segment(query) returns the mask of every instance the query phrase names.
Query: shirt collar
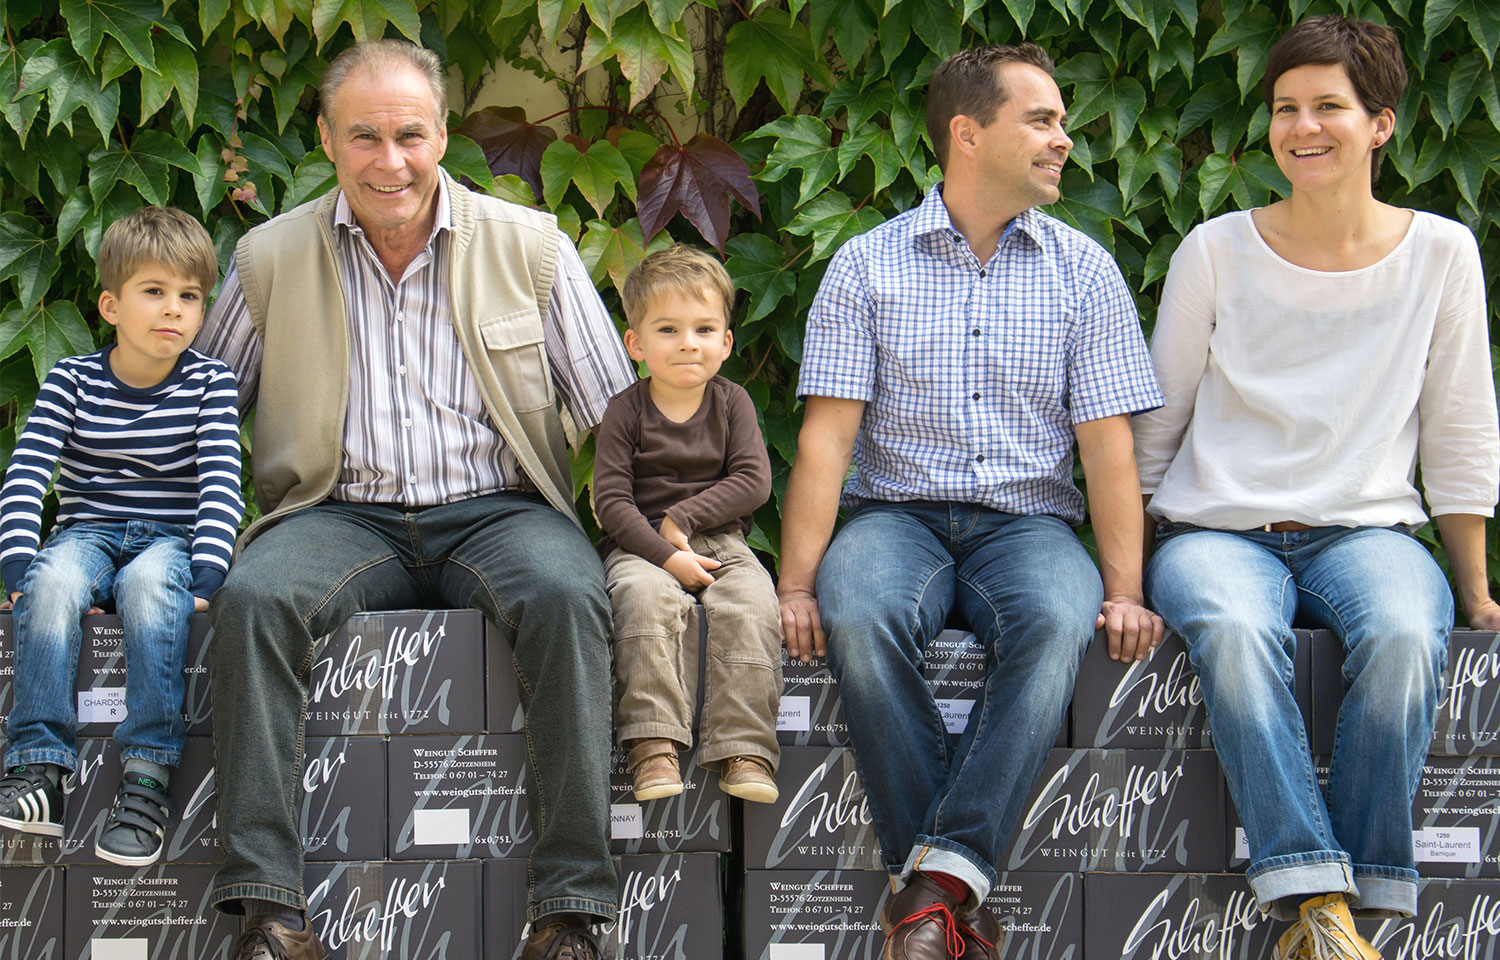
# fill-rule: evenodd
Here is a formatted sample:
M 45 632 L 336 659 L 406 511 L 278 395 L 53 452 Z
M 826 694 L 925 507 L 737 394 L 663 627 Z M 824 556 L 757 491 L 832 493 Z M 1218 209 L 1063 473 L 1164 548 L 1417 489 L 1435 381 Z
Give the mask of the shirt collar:
M 440 174 L 438 178 L 437 207 L 433 228 L 428 240 L 429 246 L 439 231 L 452 231 L 452 210 L 447 177 Z M 353 233 L 363 233 L 362 229 L 355 218 L 351 207 L 344 192 L 340 190 L 335 209 L 334 224 Z
M 913 226 L 914 239 L 933 237 L 950 242 L 961 241 L 962 237 L 952 221 L 942 195 L 943 184 L 939 182 L 932 187 L 917 210 Z M 1028 208 L 1012 220 L 1002 235 L 1001 242 L 1013 231 L 1021 232 L 1040 247 L 1041 241 L 1039 219 L 1042 215 L 1032 208 Z

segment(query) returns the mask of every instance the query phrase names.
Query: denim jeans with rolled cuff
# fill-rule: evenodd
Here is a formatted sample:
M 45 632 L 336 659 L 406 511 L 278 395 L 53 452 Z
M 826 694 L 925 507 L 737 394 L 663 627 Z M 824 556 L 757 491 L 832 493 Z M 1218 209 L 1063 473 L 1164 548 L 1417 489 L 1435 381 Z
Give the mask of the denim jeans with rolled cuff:
M 247 545 L 212 606 L 211 674 L 220 834 L 225 856 L 211 892 L 211 902 L 226 912 L 240 912 L 242 898 L 263 899 L 303 909 L 302 853 L 298 823 L 305 712 L 315 643 L 356 612 L 419 607 L 471 607 L 480 610 L 511 643 L 523 701 L 532 816 L 537 836 L 528 867 L 528 913 L 531 920 L 555 912 L 580 912 L 608 921 L 616 912 L 617 880 L 608 848 L 608 777 L 610 761 L 610 612 L 599 555 L 572 521 L 532 494 L 500 493 L 422 509 L 329 501 L 293 514 Z
M 917 501 L 896 503 L 867 502 L 853 512 L 831 543 L 816 578 L 819 612 L 855 756 L 888 870 L 901 882 L 915 869 L 947 873 L 963 879 L 980 903 L 998 879 L 997 866 L 1062 723 L 1082 656 L 1093 636 L 1102 600 L 1100 574 L 1069 525 L 1053 516 L 1017 516 L 963 503 Z M 922 672 L 924 650 L 956 610 L 986 651 L 985 679 L 963 735 L 951 746 L 943 717 Z
M 179 763 L 186 731 L 182 710 L 185 685 L 184 664 L 193 606 L 189 527 L 146 521 L 78 521 L 54 530 L 28 567 L 17 588 L 24 593 L 13 606 L 15 704 L 8 721 L 5 766 L 50 762 L 70 772 L 77 768 L 75 683 L 80 653 L 82 619 L 89 607 L 114 599 L 121 626 L 126 669 L 125 697 L 126 717 L 115 727 L 114 738 L 124 759 L 142 759 L 173 768 Z
M 1302 899 L 1342 891 L 1360 916 L 1409 917 L 1416 912 L 1417 878 L 1413 856 L 1411 808 L 1432 734 L 1454 605 L 1446 580 L 1428 551 L 1404 528 L 1321 527 L 1299 532 L 1215 531 L 1178 523 L 1162 525 L 1146 577 L 1148 600 L 1185 642 L 1207 706 L 1213 740 L 1251 849 L 1247 879 L 1262 908 L 1279 919 L 1295 919 Z M 1301 715 L 1293 696 L 1294 616 L 1335 631 L 1344 649 L 1342 700 L 1326 790 L 1320 790 Z

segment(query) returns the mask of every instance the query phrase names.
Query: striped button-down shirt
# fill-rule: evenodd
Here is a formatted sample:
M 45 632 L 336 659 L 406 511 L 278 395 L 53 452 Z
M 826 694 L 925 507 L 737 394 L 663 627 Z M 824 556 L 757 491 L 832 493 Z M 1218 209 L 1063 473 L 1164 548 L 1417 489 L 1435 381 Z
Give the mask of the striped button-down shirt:
M 534 489 L 514 456 L 490 422 L 453 327 L 447 281 L 452 223 L 447 181 L 441 179 L 434 228 L 428 243 L 399 278 L 390 278 L 342 194 L 335 211 L 334 247 L 349 313 L 350 351 L 350 395 L 344 428 L 342 465 L 332 499 L 356 502 L 390 502 L 421 506 L 452 502 L 505 489 Z M 599 422 L 610 397 L 637 379 L 617 333 L 572 243 L 562 236 L 550 304 L 544 320 L 545 347 L 554 382 L 578 427 L 589 430 Z M 239 378 L 241 410 L 251 406 L 257 391 L 262 348 L 232 265 L 199 337 L 200 349 L 227 362 Z
M 843 245 L 831 262 L 809 313 L 798 395 L 863 400 L 867 405 L 852 457 L 857 470 L 843 491 L 846 505 L 862 500 L 938 500 L 974 503 L 1015 514 L 1052 514 L 1076 524 L 1084 517 L 1084 499 L 1072 480 L 1074 424 L 1154 408 L 1162 403 L 1131 296 L 1117 267 L 1100 246 L 1077 230 L 1032 209 L 1011 221 L 988 263 L 980 263 L 952 223 L 938 186 L 916 208 Z

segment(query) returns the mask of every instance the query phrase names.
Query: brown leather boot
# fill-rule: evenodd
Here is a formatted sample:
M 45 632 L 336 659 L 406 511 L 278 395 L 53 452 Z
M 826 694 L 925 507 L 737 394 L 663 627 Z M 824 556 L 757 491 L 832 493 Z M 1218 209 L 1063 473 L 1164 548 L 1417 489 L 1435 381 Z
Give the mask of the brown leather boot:
M 530 934 L 520 956 L 520 960 L 607 960 L 584 915 L 575 913 L 555 913 L 539 919 L 532 925 Z
M 959 908 L 955 898 L 938 884 L 925 877 L 921 872 L 915 872 L 906 886 L 888 899 L 880 918 L 881 926 L 888 933 L 881 960 L 956 960 L 966 948 L 957 915 Z

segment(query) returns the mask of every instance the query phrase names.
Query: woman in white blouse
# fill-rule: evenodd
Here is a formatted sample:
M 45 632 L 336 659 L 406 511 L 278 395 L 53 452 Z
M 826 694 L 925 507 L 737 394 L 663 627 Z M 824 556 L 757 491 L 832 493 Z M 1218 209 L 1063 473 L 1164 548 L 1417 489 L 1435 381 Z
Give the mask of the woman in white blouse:
M 1500 488 L 1500 451 L 1480 257 L 1474 237 L 1461 223 L 1377 201 L 1371 187 L 1407 79 L 1397 36 L 1386 26 L 1321 16 L 1294 26 L 1271 49 L 1264 85 L 1271 151 L 1292 186 L 1290 197 L 1265 207 L 1224 215 L 1193 229 L 1173 257 L 1150 350 L 1167 403 L 1136 422 L 1137 454 L 1149 517 L 1161 523 L 1146 579 L 1150 603 L 1186 641 L 1207 702 L 1213 738 L 1250 844 L 1249 882 L 1263 910 L 1295 922 L 1277 944 L 1276 956 L 1378 957 L 1353 928 L 1349 915 L 1412 916 L 1417 906 L 1410 809 L 1432 731 L 1454 602 L 1443 573 L 1410 531 L 1427 520 L 1414 480 L 1416 461 L 1471 627 L 1500 630 L 1500 607 L 1489 597 L 1483 536 Z M 1345 689 L 1326 787 L 1321 792 L 1292 688 L 1293 617 L 1332 629 L 1343 643 Z

